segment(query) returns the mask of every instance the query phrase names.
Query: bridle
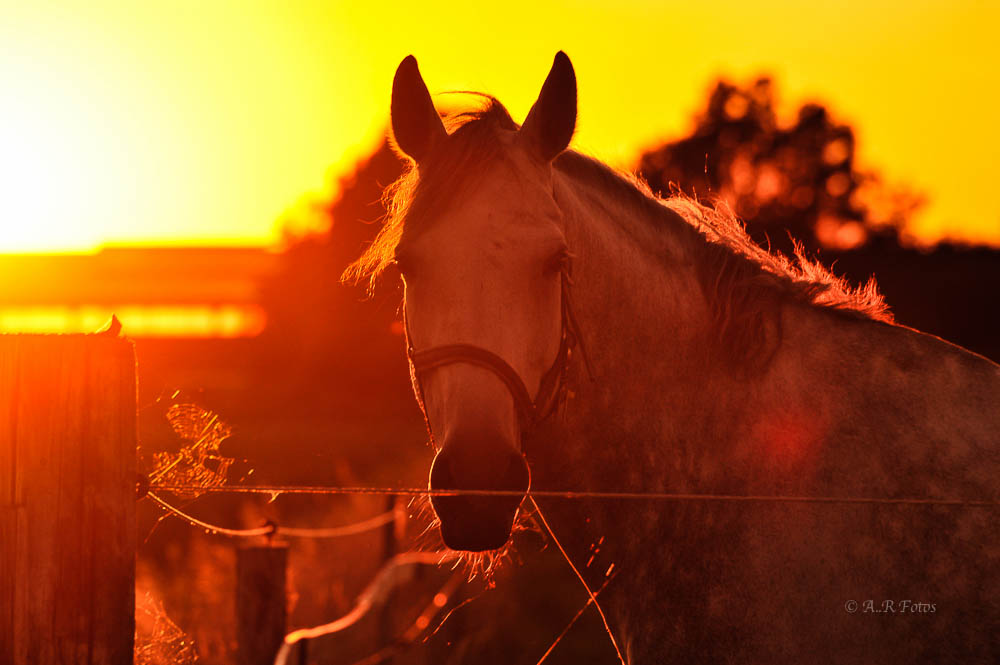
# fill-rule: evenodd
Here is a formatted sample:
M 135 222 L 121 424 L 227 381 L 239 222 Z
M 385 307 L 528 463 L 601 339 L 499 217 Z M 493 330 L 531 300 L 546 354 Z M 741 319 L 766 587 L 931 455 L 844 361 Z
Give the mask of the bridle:
M 565 398 L 568 391 L 566 377 L 574 350 L 578 348 L 589 375 L 590 367 L 580 339 L 579 328 L 573 312 L 570 296 L 570 264 L 567 260 L 560 271 L 561 299 L 561 321 L 560 344 L 553 363 L 542 376 L 537 394 L 532 398 L 524 382 L 516 370 L 506 361 L 495 353 L 477 346 L 468 344 L 450 344 L 419 350 L 413 348 L 404 308 L 404 326 L 407 342 L 407 350 L 416 397 L 424 417 L 429 433 L 431 432 L 420 381 L 421 375 L 433 369 L 452 364 L 462 363 L 474 365 L 489 370 L 503 382 L 512 396 L 517 413 L 523 445 L 538 424 L 550 415 Z

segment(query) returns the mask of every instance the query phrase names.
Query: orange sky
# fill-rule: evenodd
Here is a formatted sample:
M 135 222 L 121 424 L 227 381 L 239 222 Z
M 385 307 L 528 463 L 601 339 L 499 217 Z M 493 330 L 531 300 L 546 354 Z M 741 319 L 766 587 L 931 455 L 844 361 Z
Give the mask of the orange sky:
M 995 183 L 1000 155 L 1000 81 L 995 36 L 1000 27 L 1000 2 L 935 2 L 873 0 L 682 3 L 639 1 L 455 3 L 293 2 L 59 2 L 0 0 L 0 251 L 89 250 L 103 244 L 275 244 L 280 238 L 280 221 L 312 197 L 327 194 L 334 177 L 375 144 L 386 123 L 391 77 L 401 57 L 415 53 L 432 91 L 475 89 L 495 93 L 520 120 L 531 104 L 557 49 L 565 49 L 577 67 L 581 115 L 575 147 L 618 165 L 629 165 L 642 147 L 686 132 L 711 80 L 720 73 L 744 79 L 762 71 L 775 73 L 786 110 L 810 98 L 825 101 L 859 132 L 861 164 L 925 191 L 932 201 L 912 229 L 926 242 L 947 236 L 1000 244 L 1000 201 Z

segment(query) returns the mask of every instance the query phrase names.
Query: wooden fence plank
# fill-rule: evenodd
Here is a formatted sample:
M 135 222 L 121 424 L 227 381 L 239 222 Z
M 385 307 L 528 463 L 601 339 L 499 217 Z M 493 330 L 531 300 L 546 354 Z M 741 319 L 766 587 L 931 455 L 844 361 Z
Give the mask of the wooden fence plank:
M 130 341 L 105 335 L 26 336 L 0 336 L 0 531 L 0 603 L 8 608 L 0 611 L 0 662 L 24 665 L 75 663 L 130 664 L 133 660 L 134 619 L 136 387 L 134 350 Z

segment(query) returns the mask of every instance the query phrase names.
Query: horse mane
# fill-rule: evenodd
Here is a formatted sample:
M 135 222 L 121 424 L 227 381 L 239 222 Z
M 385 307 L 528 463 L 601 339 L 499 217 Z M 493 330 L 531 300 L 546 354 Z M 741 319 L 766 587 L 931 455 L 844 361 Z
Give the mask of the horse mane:
M 801 244 L 795 241 L 793 258 L 761 248 L 748 237 L 743 224 L 723 200 L 709 205 L 677 191 L 666 197 L 657 196 L 644 180 L 574 151 L 565 151 L 554 160 L 554 167 L 577 182 L 597 188 L 659 228 L 676 228 L 678 221 L 701 238 L 691 244 L 697 278 L 712 313 L 715 331 L 722 347 L 738 361 L 755 364 L 766 354 L 765 325 L 768 316 L 776 316 L 781 300 L 790 300 L 855 317 L 891 323 L 893 319 L 873 277 L 856 289 L 819 262 L 806 257 Z M 456 199 L 456 192 L 474 188 L 483 163 L 504 157 L 499 132 L 519 129 L 503 105 L 492 96 L 473 93 L 485 102 L 481 108 L 450 115 L 443 119 L 451 135 L 448 148 L 433 156 L 427 169 L 411 163 L 409 169 L 384 192 L 383 202 L 387 212 L 382 230 L 361 257 L 347 268 L 342 279 L 355 282 L 367 280 L 371 289 L 392 260 L 406 225 L 421 224 L 432 209 L 439 210 L 443 202 Z
M 808 258 L 801 243 L 793 239 L 794 257 L 762 248 L 749 237 L 742 222 L 724 201 L 718 199 L 709 206 L 677 190 L 666 198 L 655 195 L 645 181 L 633 174 L 617 170 L 599 161 L 576 152 L 566 151 L 556 159 L 555 166 L 578 182 L 589 183 L 659 228 L 685 228 L 700 237 L 688 247 L 693 256 L 697 279 L 709 305 L 719 345 L 737 365 L 759 367 L 766 364 L 776 345 L 766 338 L 766 319 L 777 315 L 780 300 L 790 300 L 857 318 L 892 323 L 893 317 L 873 277 L 856 289 L 817 260 Z

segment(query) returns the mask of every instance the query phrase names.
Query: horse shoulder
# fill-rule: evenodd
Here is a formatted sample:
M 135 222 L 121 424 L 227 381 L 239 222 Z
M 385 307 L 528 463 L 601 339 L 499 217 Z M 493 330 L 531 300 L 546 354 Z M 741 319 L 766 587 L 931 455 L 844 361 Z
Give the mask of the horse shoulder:
M 931 335 L 904 327 L 812 309 L 796 309 L 784 315 L 785 339 L 765 382 L 763 403 L 780 406 L 775 413 L 796 415 L 801 427 L 813 432 L 815 471 L 828 478 L 852 478 L 847 489 L 858 492 L 876 486 L 901 494 L 923 493 L 936 487 L 943 495 L 970 488 L 967 483 L 995 498 L 1000 491 L 1000 436 L 1000 367 L 987 359 Z

